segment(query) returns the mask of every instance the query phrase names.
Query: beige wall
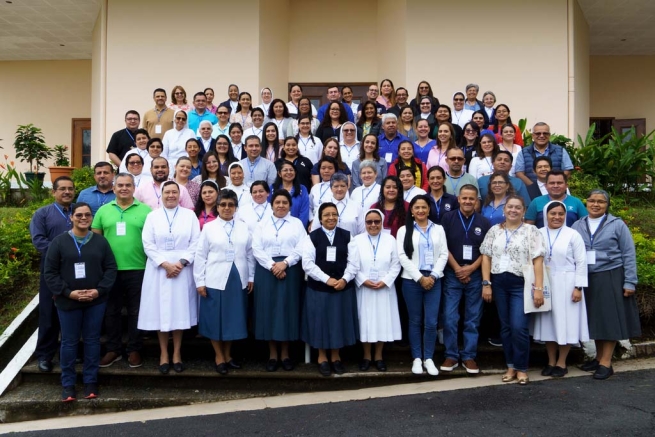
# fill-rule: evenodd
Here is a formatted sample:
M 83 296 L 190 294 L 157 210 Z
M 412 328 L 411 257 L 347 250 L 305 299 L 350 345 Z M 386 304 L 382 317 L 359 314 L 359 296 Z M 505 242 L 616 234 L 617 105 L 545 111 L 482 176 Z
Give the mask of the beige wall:
M 256 105 L 261 102 L 260 90 L 264 87 L 270 87 L 273 91 L 274 97 L 287 101 L 287 90 L 289 78 L 289 40 L 291 24 L 289 20 L 290 6 L 290 0 L 261 0 L 259 15 L 259 85 L 257 89 L 252 89 L 251 93 Z
M 395 87 L 406 87 L 407 73 L 408 67 L 407 62 L 406 31 L 401 31 L 407 24 L 406 17 L 408 0 L 378 0 L 377 5 L 377 75 L 371 78 L 377 78 L 378 83 L 385 78 L 391 79 Z
M 106 83 L 107 79 L 106 75 L 107 35 L 107 1 L 103 0 L 100 11 L 95 23 L 92 35 L 93 48 L 91 93 L 93 105 L 91 111 L 92 124 L 91 141 L 92 145 L 91 152 L 91 162 L 93 163 L 107 159 L 104 145 L 106 144 L 106 125 L 104 121 L 106 114 Z
M 652 77 L 655 70 L 655 56 L 591 56 L 590 63 L 590 82 L 591 86 L 590 103 L 592 117 L 614 117 L 620 119 L 646 118 L 646 126 L 647 132 L 655 128 L 655 82 Z
M 585 138 L 589 125 L 590 107 L 589 103 L 590 91 L 590 80 L 589 51 L 590 47 L 589 34 L 589 27 L 577 0 L 569 0 L 569 11 L 573 18 L 569 20 L 569 36 L 573 35 L 569 42 L 570 51 L 569 80 L 569 137 L 576 140 L 578 136 Z
M 91 114 L 91 60 L 80 61 L 14 61 L 0 62 L 0 82 L 3 86 L 3 100 L 7 103 L 0 106 L 0 136 L 3 140 L 0 144 L 3 148 L 0 153 L 9 155 L 9 160 L 16 159 L 12 145 L 18 125 L 32 124 L 42 129 L 48 146 L 53 147 L 58 144 L 71 145 L 71 118 L 89 118 Z M 28 171 L 28 165 L 16 162 L 19 171 Z M 39 169 L 46 172 L 48 169 Z M 4 162 L 4 158 L 0 162 Z
M 555 132 L 564 133 L 568 131 L 567 0 L 536 1 L 512 0 L 497 2 L 485 0 L 471 0 L 459 2 L 448 0 L 407 0 L 407 82 L 412 97 L 420 80 L 428 80 L 441 101 L 452 106 L 452 93 L 463 90 L 468 82 L 479 83 L 481 94 L 488 89 L 494 91 L 499 102 L 510 106 L 513 122 L 527 117 L 530 126 L 538 121 L 547 121 Z M 486 28 L 477 25 L 470 29 L 463 27 L 467 17 L 475 23 L 475 17 L 483 18 Z M 435 53 L 430 53 L 430 48 L 436 48 Z M 501 27 L 492 23 L 504 23 Z
M 208 87 L 214 87 L 217 103 L 227 99 L 227 88 L 230 83 L 238 83 L 241 89 L 252 92 L 254 101 L 258 102 L 259 70 L 259 0 L 241 0 L 237 2 L 206 0 L 188 0 L 182 3 L 178 0 L 108 0 L 107 14 L 106 95 L 106 117 L 98 121 L 106 124 L 105 145 L 112 133 L 124 126 L 124 114 L 129 109 L 135 109 L 142 114 L 153 106 L 152 93 L 156 87 L 166 88 L 168 95 L 174 85 L 182 85 L 187 92 L 187 97 L 192 99 L 194 93 Z M 95 44 L 93 57 L 99 55 Z

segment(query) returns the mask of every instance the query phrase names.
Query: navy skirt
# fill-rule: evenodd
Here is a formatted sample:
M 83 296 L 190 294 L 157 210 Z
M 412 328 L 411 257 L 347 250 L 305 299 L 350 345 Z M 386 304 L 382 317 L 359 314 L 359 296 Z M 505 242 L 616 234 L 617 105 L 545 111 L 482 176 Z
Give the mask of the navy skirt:
M 241 280 L 235 265 L 233 263 L 228 279 L 225 290 L 220 290 L 213 288 L 207 287 L 207 298 L 200 297 L 198 333 L 214 341 L 229 341 L 247 338 L 247 306 L 248 298 L 247 290 L 241 288 Z
M 340 292 L 333 293 L 316 291 L 308 286 L 306 292 L 305 300 L 303 308 L 303 321 L 302 340 L 317 349 L 337 349 L 355 344 L 359 336 L 358 312 L 355 287 L 351 286 Z
M 254 326 L 255 338 L 259 340 L 294 341 L 300 338 L 299 326 L 300 304 L 300 299 L 303 282 L 304 273 L 299 263 L 286 269 L 286 277 L 280 281 L 270 271 L 264 268 L 258 263 L 255 270 L 254 289 Z M 272 258 L 277 262 L 282 261 L 285 257 L 281 256 Z

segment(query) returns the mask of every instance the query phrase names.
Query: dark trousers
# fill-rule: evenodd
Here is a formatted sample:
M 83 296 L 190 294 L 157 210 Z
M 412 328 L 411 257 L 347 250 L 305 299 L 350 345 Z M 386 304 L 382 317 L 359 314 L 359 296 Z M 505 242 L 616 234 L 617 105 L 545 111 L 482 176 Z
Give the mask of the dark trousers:
M 106 345 L 107 352 L 114 352 L 121 353 L 122 345 L 122 333 L 121 312 L 124 305 L 127 309 L 128 335 L 128 340 L 126 353 L 138 351 L 142 348 L 141 332 L 137 329 L 141 292 L 144 275 L 144 270 L 119 270 L 115 284 L 110 292 L 104 320 L 106 337 L 107 340 Z
M 57 310 L 54 304 L 53 296 L 45 281 L 44 274 L 45 255 L 43 254 L 41 258 L 40 270 L 39 299 L 39 321 L 37 343 L 35 353 L 38 360 L 42 360 L 51 361 L 59 348 L 58 342 L 60 329 L 60 324 Z

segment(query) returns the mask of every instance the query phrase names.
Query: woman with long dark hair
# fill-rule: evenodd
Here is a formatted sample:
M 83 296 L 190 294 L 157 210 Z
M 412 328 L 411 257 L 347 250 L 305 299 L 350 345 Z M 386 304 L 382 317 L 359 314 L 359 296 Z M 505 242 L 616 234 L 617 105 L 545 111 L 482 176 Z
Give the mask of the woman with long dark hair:
M 316 131 L 316 136 L 320 138 L 325 143 L 329 138 L 334 137 L 339 138 L 341 127 L 348 119 L 348 117 L 342 103 L 338 102 L 331 102 L 328 107 L 324 118 Z
M 409 205 L 403 198 L 403 190 L 402 185 L 398 177 L 389 175 L 384 178 L 377 202 L 372 205 L 371 208 L 380 210 L 385 214 L 385 219 L 382 232 L 390 233 L 395 238 L 399 228 L 404 225 Z
M 283 147 L 280 151 L 280 158 L 276 161 L 276 165 L 279 165 L 283 161 L 289 162 L 294 165 L 297 173 L 297 177 L 299 181 L 307 190 L 308 192 L 312 189 L 311 171 L 313 167 L 312 161 L 308 158 L 302 155 L 299 150 L 298 140 L 294 136 L 290 136 L 285 138 Z
M 370 101 L 367 101 L 360 106 L 361 115 L 357 122 L 357 126 L 362 130 L 363 136 L 365 136 L 370 133 L 377 137 L 379 135 L 381 127 L 381 121 L 378 115 L 376 104 Z
M 284 189 L 290 194 L 293 200 L 291 207 L 291 215 L 299 219 L 303 224 L 304 228 L 307 228 L 309 220 L 309 197 L 306 188 L 300 184 L 295 167 L 292 163 L 285 160 L 280 162 L 277 166 L 277 177 L 271 187 L 271 192 L 275 193 L 277 190 Z

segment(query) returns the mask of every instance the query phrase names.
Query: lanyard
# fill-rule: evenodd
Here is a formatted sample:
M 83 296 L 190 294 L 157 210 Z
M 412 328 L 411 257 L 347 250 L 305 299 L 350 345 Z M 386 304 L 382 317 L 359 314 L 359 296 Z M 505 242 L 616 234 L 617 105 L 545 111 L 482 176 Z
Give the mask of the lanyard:
M 378 234 L 377 244 L 373 244 L 371 237 L 368 235 L 369 242 L 370 242 L 373 249 L 374 257 L 374 264 L 375 264 L 377 256 L 377 253 L 379 246 L 381 236 L 382 235 Z
M 79 257 L 81 260 L 81 248 L 90 240 L 91 236 L 91 232 L 89 232 L 79 244 L 78 244 L 77 240 L 72 232 L 73 231 L 69 231 L 69 235 L 71 235 L 75 245 L 78 252 Z
M 259 132 L 256 131 L 256 127 L 254 126 L 252 126 L 253 134 L 259 136 L 261 136 L 263 129 L 263 127 L 259 129 Z
M 589 232 L 590 238 L 590 249 L 593 249 L 594 238 L 605 224 L 607 220 L 607 215 L 604 215 L 604 216 L 596 230 L 593 234 L 591 233 L 588 221 L 588 218 L 584 221 L 588 232 Z
M 428 250 L 431 250 L 431 245 L 430 234 L 432 226 L 432 224 L 429 225 L 425 233 L 422 230 L 415 222 L 414 225 L 415 229 L 419 231 L 420 235 L 426 240 Z
M 505 236 L 506 240 L 505 249 L 505 253 L 507 253 L 508 246 L 513 235 L 522 227 L 523 223 L 521 223 L 521 225 L 516 229 L 509 234 L 509 237 L 508 234 L 506 227 L 505 230 Z
M 253 210 L 258 217 L 258 222 L 261 221 L 261 220 L 266 212 L 268 204 L 257 204 L 253 202 Z M 261 215 L 258 213 L 257 212 L 257 208 L 261 206 L 263 206 L 264 211 L 263 211 Z
M 465 224 L 464 219 L 461 213 L 461 210 L 458 210 L 458 214 L 464 230 L 465 230 L 465 237 L 468 241 L 468 238 L 469 240 L 468 233 L 473 223 L 474 219 L 474 213 L 471 217 L 468 227 Z
M 66 221 L 68 227 L 72 226 L 71 225 L 70 217 L 66 215 L 62 209 L 55 203 L 53 203 L 53 204 L 57 210 L 62 216 Z
M 443 198 L 443 195 L 440 197 L 438 201 L 436 200 L 432 194 L 430 196 L 433 200 L 437 213 L 437 219 L 441 218 L 440 217 L 440 210 Z
M 377 184 L 377 182 L 375 182 L 371 187 L 366 195 L 364 194 L 366 190 L 365 191 L 365 187 L 362 187 L 362 199 L 361 204 L 362 208 L 364 207 L 364 203 L 368 196 L 370 195 L 374 188 Z
M 453 195 L 457 195 L 457 188 L 462 179 L 463 175 L 457 178 L 453 178 L 450 174 L 447 174 L 447 176 L 450 182 L 451 186 L 451 187 L 453 190 Z M 457 184 L 453 185 L 453 179 L 457 179 Z
M 125 130 L 130 138 L 131 138 L 134 143 L 135 139 L 131 132 L 126 128 Z
M 307 147 L 309 143 L 310 139 L 309 136 L 306 140 L 299 135 L 298 137 L 300 141 L 304 148 L 303 152 L 305 152 L 307 151 Z
M 162 109 L 158 114 L 157 112 L 157 108 L 155 108 L 155 112 L 158 119 L 158 123 L 160 123 L 160 120 L 163 115 L 167 110 L 168 108 L 164 107 L 166 108 Z
M 323 231 L 326 235 L 329 240 L 331 246 L 332 245 L 333 245 L 334 236 L 335 234 L 335 230 L 329 231 L 323 228 Z
M 169 233 L 172 233 L 172 226 L 174 222 L 176 216 L 179 209 L 179 205 L 178 207 L 176 207 L 172 220 L 170 218 L 169 220 L 168 214 L 166 209 L 164 209 L 164 214 L 165 212 L 166 217 L 169 227 Z
M 252 180 L 254 180 L 254 173 L 255 169 L 259 163 L 260 157 L 257 157 L 254 162 L 254 165 L 251 165 L 251 163 L 249 159 L 247 161 L 250 173 L 251 179 Z
M 488 164 L 491 171 L 493 174 L 494 169 L 492 164 L 490 158 L 484 157 L 483 160 Z
M 272 216 L 271 215 L 271 220 L 276 231 L 276 233 L 275 235 L 277 240 L 280 229 L 283 227 L 286 222 L 287 221 L 283 218 L 278 220 L 277 223 L 274 220 Z M 281 220 L 282 223 L 278 228 L 277 224 L 279 224 Z
M 357 144 L 354 145 L 349 148 L 348 146 L 344 144 L 343 147 L 345 147 L 345 149 L 347 153 L 349 158 L 350 158 L 351 152 L 356 148 Z
M 408 190 L 407 190 L 404 195 L 404 199 L 406 202 L 409 195 L 410 195 L 412 191 L 415 187 L 415 185 L 411 185 L 413 186 Z
M 224 226 L 224 230 L 226 234 L 228 237 L 228 241 L 230 245 L 232 245 L 231 236 L 234 229 L 234 221 L 228 221 L 230 222 L 226 222 Z M 227 229 L 228 225 L 230 225 L 230 231 L 228 234 Z
M 325 194 L 330 187 L 330 183 L 328 182 L 322 182 L 320 187 L 319 188 L 320 195 L 319 198 L 319 204 L 323 203 L 322 202 L 322 199 Z M 325 187 L 325 190 L 323 190 L 323 187 Z
M 161 192 L 158 196 L 157 192 L 157 188 L 156 190 L 155 185 L 157 184 L 153 183 L 153 190 L 157 199 L 158 207 L 160 204 L 160 200 L 162 196 Z
M 551 244 L 550 231 L 547 227 L 547 234 L 549 246 L 549 256 L 548 260 L 550 261 L 550 260 L 552 256 L 553 247 L 555 244 L 560 234 L 562 229 L 565 226 L 562 226 L 558 231 L 552 243 Z

